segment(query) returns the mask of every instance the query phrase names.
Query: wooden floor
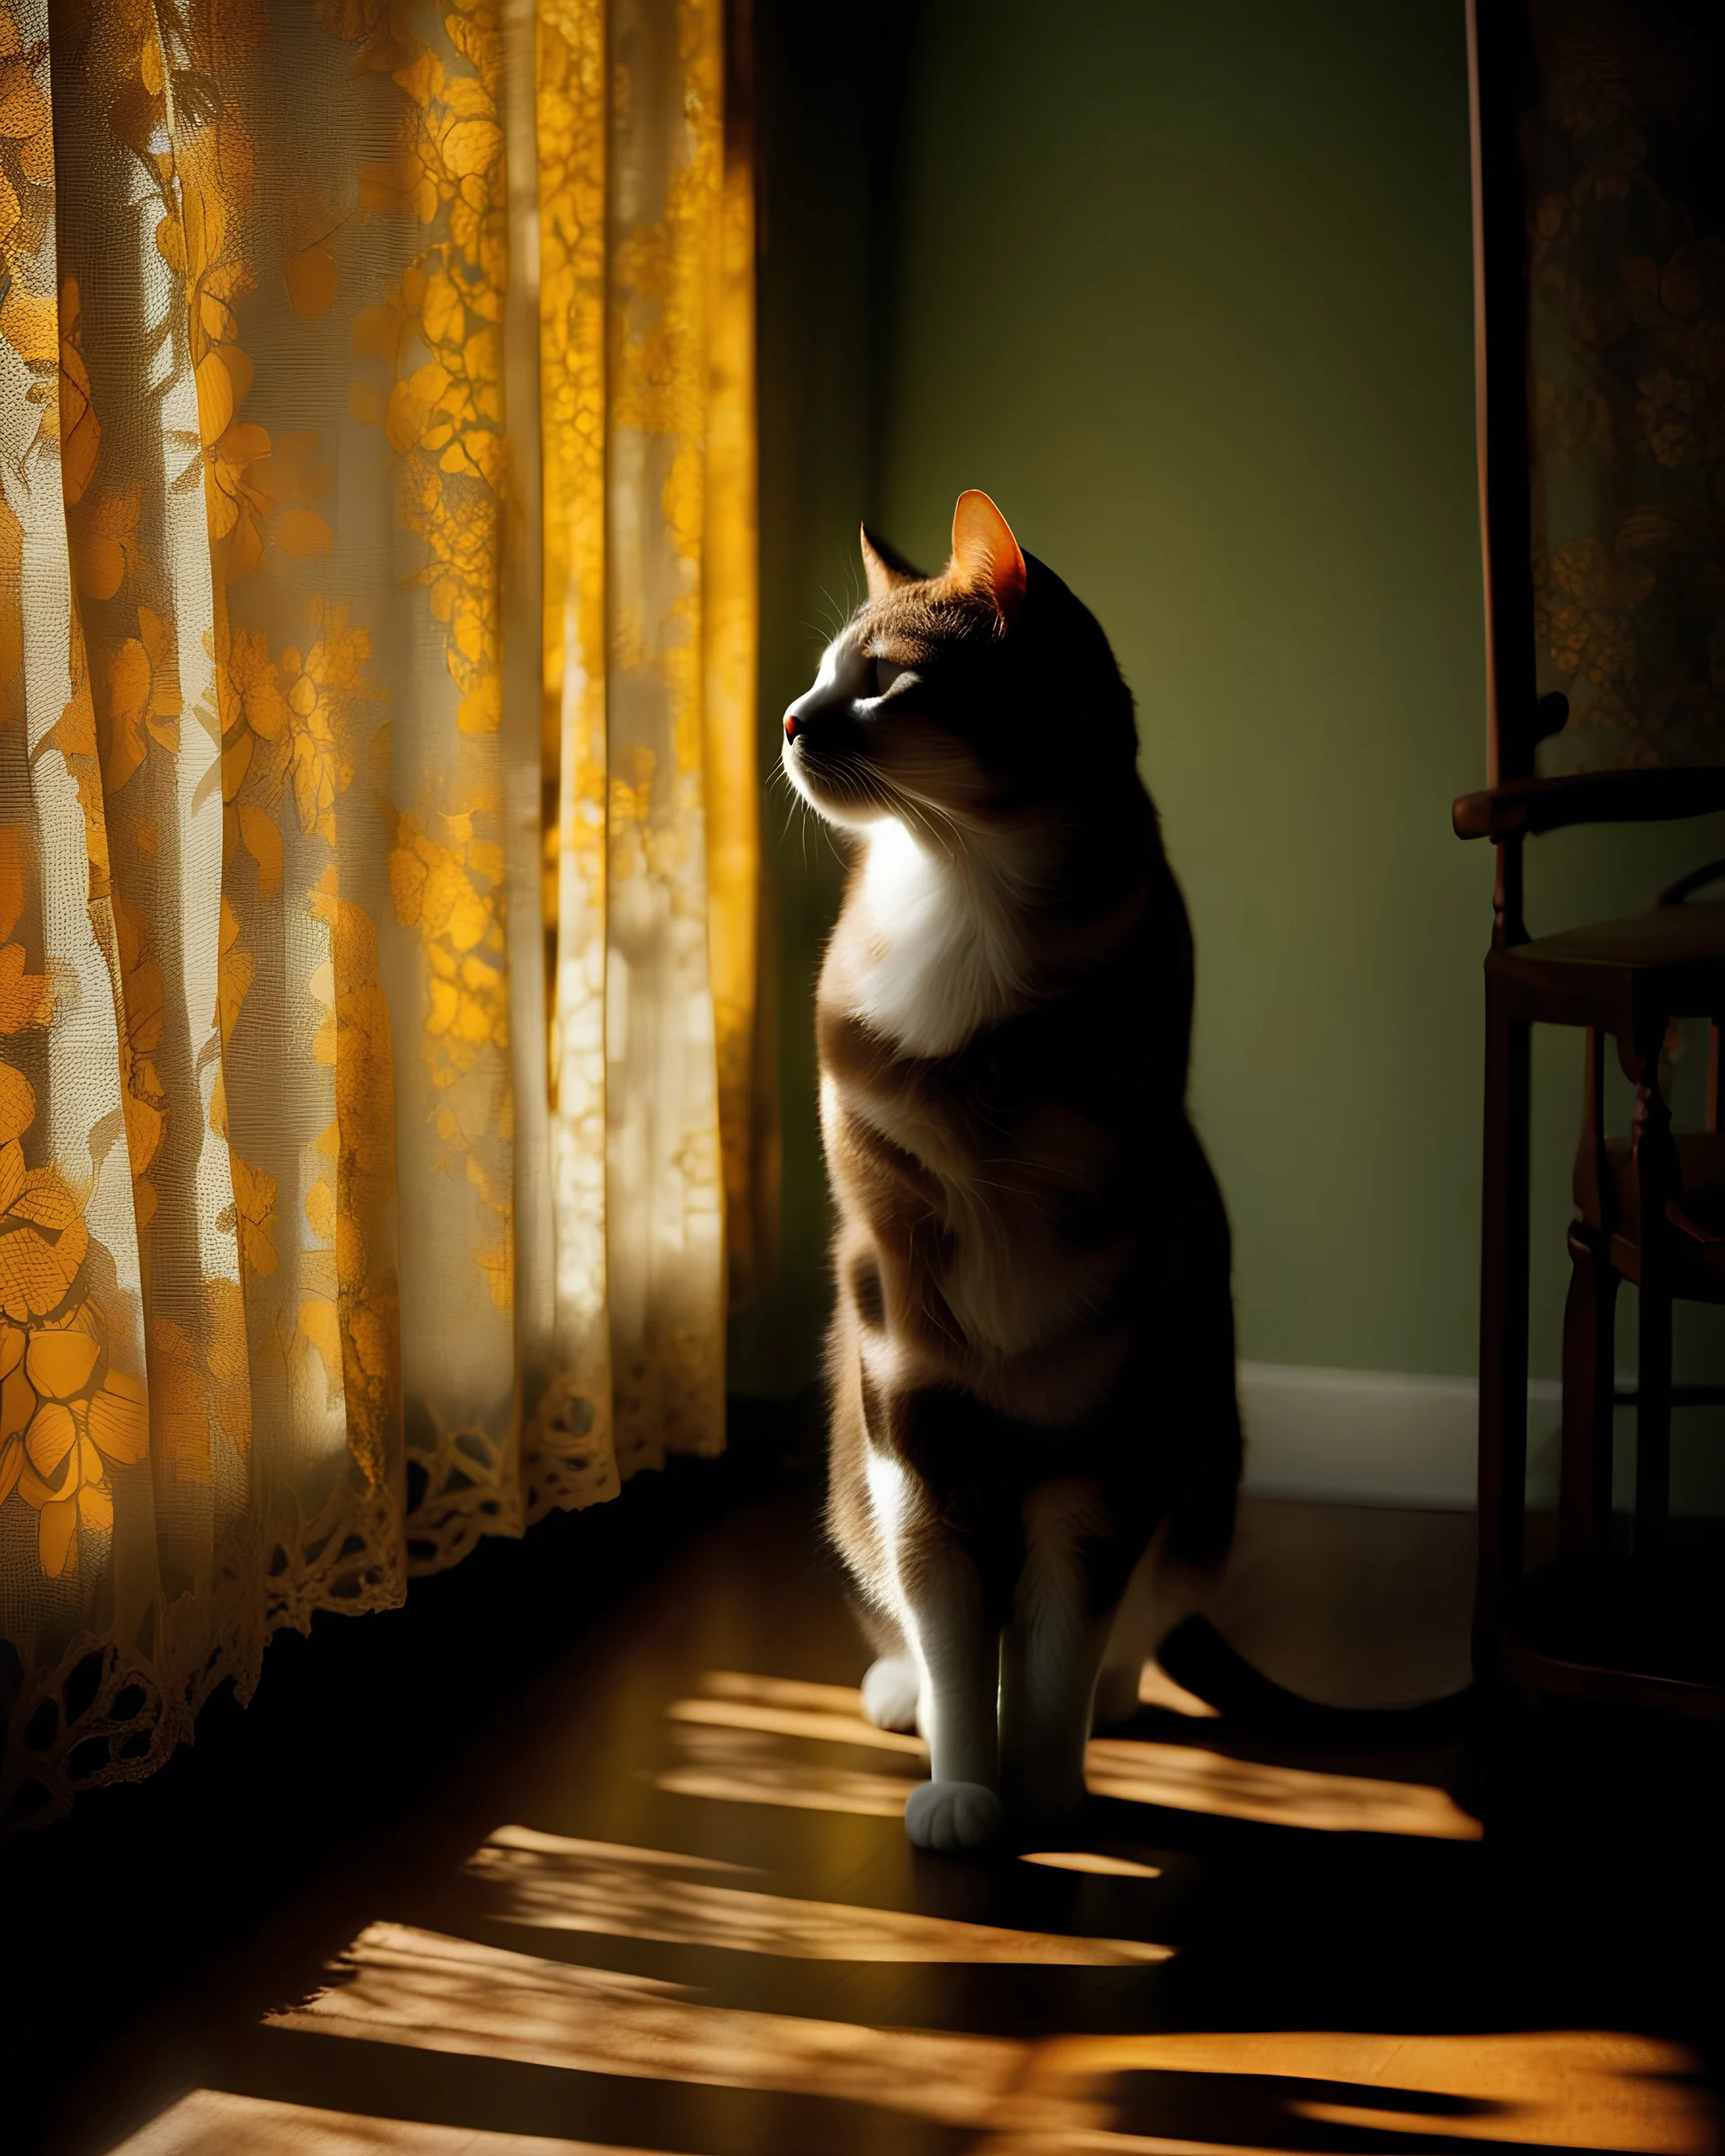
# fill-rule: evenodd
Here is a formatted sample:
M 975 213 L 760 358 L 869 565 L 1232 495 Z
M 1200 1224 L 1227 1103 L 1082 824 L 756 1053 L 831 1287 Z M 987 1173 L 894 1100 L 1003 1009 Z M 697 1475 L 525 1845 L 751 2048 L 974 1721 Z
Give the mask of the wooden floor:
M 1700 2156 L 1717 2143 L 1705 2049 L 1719 2001 L 1716 1912 L 1639 1828 L 1578 1828 L 1587 1789 L 1557 1782 L 1549 1830 L 1499 1851 L 1459 1802 L 1456 1754 L 1296 1755 L 1253 1742 L 1150 1673 L 1134 1731 L 1092 1747 L 1090 1813 L 1058 1845 L 985 1862 L 916 1856 L 898 1816 L 923 1764 L 918 1744 L 864 1726 L 854 1690 L 864 1661 L 803 1494 L 771 1495 L 715 1524 L 511 1697 L 500 1670 L 494 1718 L 461 1736 L 405 1806 L 341 1822 L 291 1895 L 228 1948 L 194 1966 L 60 2077 L 41 2147 L 58 2156 L 335 2156 L 338 2151 L 534 2156 L 799 2156 L 1313 2152 L 1582 2149 Z M 40 1837 L 39 1862 L 75 1861 L 75 1825 Z

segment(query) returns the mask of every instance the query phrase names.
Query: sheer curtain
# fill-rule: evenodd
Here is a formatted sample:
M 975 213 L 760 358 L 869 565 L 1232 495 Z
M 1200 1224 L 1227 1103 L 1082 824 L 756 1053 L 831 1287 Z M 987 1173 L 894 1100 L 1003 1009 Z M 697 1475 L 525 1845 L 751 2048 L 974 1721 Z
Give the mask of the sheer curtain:
M 546 1512 L 610 1497 L 634 1469 L 721 1445 L 726 1296 L 756 1264 L 752 208 L 739 69 L 728 66 L 720 0 L 0 0 L 0 1806 L 10 1821 L 53 1816 L 81 1786 L 150 1772 L 223 1680 L 249 1692 L 273 1628 L 399 1602 L 408 1580 Z

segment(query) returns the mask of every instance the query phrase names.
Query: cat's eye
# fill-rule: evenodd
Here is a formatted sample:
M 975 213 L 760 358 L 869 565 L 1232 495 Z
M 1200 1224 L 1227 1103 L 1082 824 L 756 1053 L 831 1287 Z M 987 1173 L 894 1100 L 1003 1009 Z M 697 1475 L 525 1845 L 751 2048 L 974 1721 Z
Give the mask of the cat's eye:
M 880 697 L 888 694 L 897 681 L 909 673 L 910 669 L 883 658 L 878 657 L 871 661 L 871 692 L 874 696 Z

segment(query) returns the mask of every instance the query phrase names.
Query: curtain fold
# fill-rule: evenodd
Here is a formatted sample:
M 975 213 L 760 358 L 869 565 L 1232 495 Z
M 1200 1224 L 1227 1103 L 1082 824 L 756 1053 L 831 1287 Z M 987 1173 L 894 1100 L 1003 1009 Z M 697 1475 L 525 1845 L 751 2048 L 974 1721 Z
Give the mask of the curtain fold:
M 610 1497 L 634 1469 L 722 1445 L 724 1313 L 763 1263 L 764 1136 L 757 1089 L 751 185 L 743 74 L 712 0 L 0 0 L 0 1816 L 51 1817 L 79 1787 L 150 1772 L 222 1681 L 249 1693 L 271 1630 L 400 1601 L 408 1580 L 544 1513 Z

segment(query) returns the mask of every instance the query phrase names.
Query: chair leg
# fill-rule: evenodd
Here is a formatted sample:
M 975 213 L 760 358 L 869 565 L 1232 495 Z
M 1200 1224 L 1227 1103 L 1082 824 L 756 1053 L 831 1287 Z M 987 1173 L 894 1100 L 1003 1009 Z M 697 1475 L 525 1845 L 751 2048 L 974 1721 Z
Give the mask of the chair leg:
M 1569 1231 L 1571 1275 L 1564 1317 L 1562 1374 L 1562 1426 L 1560 1504 L 1561 1545 L 1565 1557 L 1603 1557 L 1609 1546 L 1612 1512 L 1614 1330 L 1619 1277 L 1599 1240 L 1578 1221 Z
M 1639 1302 L 1634 1550 L 1637 1561 L 1658 1561 L 1667 1546 L 1669 1509 L 1670 1433 L 1672 1362 L 1672 1307 L 1670 1296 L 1649 1278 L 1647 1236 L 1643 1234 L 1643 1274 Z
M 1523 1563 L 1526 1445 L 1530 1071 L 1530 1025 L 1507 1013 L 1488 972 L 1479 1412 L 1479 1561 L 1474 1616 L 1475 1673 L 1488 1683 L 1496 1677 L 1501 1613 L 1520 1577 Z
M 1648 1039 L 1637 1043 L 1638 1060 L 1635 1149 L 1640 1217 L 1641 1279 L 1639 1285 L 1636 1465 L 1633 1548 L 1637 1565 L 1658 1562 L 1667 1547 L 1668 1526 L 1672 1360 L 1672 1302 L 1669 1283 L 1671 1231 L 1666 1211 L 1668 1197 L 1677 1187 L 1667 1106 L 1658 1081 L 1657 1047 L 1650 1024 Z

